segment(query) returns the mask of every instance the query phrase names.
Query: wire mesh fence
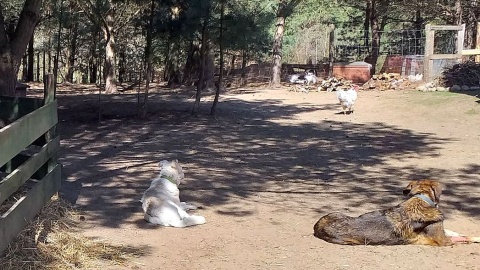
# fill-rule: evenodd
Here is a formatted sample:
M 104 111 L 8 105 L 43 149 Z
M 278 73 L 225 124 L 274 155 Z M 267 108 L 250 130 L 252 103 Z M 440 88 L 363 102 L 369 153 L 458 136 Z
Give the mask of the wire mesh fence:
M 370 31 L 359 30 L 348 28 L 338 28 L 334 29 L 334 39 L 332 45 L 329 38 L 332 28 L 328 27 L 324 27 L 313 31 L 305 32 L 300 34 L 297 39 L 302 41 L 296 43 L 294 48 L 290 49 L 286 57 L 287 63 L 308 64 L 327 64 L 329 59 L 329 54 L 330 48 L 334 47 L 334 62 L 348 62 L 365 61 L 369 62 L 369 58 L 374 48 L 371 44 L 371 36 Z M 423 58 L 425 47 L 425 30 L 420 30 L 406 29 L 402 30 L 380 31 L 380 37 L 379 56 L 376 68 L 377 72 L 396 72 L 404 75 L 408 75 L 421 73 L 423 66 Z
M 425 34 L 424 30 L 416 30 L 410 29 L 383 31 L 379 31 L 380 45 L 376 47 L 372 45 L 372 39 L 371 35 L 368 31 L 345 29 L 335 29 L 335 57 L 334 62 L 347 62 L 364 61 L 371 62 L 372 51 L 378 49 L 378 58 L 376 64 L 376 71 L 382 73 L 382 72 L 399 73 L 404 76 L 420 74 L 423 68 L 423 59 L 425 44 Z
M 379 32 L 380 40 L 381 38 L 380 46 L 375 48 L 379 51 L 380 55 L 424 55 L 425 38 L 423 30 L 396 30 L 394 31 L 383 31 Z M 335 29 L 335 47 L 336 51 L 335 56 L 335 60 L 340 61 L 363 61 L 371 52 L 375 47 L 371 45 L 371 39 L 370 34 L 363 31 L 355 31 L 343 29 Z
M 332 28 L 325 26 L 323 28 L 301 33 L 297 38 L 301 42 L 296 42 L 295 47 L 290 50 L 286 57 L 287 63 L 306 64 L 327 64 L 329 55 L 330 48 L 334 48 L 334 62 L 352 62 L 361 61 L 372 62 L 372 50 L 378 50 L 378 57 L 375 68 L 377 73 L 398 73 L 403 76 L 418 75 L 423 73 L 426 39 L 425 29 L 407 29 L 379 31 L 380 42 L 378 47 L 372 46 L 372 35 L 370 31 L 361 30 L 350 28 L 334 28 L 334 35 L 333 44 L 330 44 L 329 36 Z M 435 31 L 434 48 L 434 54 L 457 54 L 457 37 L 458 35 L 456 31 Z M 438 59 L 434 60 L 432 74 L 439 75 L 444 69 L 452 66 L 459 61 L 455 60 Z

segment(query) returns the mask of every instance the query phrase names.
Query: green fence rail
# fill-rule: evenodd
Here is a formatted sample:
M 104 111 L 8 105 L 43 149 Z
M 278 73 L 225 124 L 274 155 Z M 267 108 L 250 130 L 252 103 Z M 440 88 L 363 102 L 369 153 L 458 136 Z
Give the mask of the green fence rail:
M 0 128 L 0 211 L 0 256 L 11 242 L 40 211 L 43 207 L 59 189 L 61 180 L 61 166 L 58 162 L 57 155 L 60 145 L 60 141 L 56 129 L 58 119 L 54 88 L 52 75 L 45 75 L 44 99 L 13 97 L 6 97 L 0 96 L 0 119 L 6 126 Z

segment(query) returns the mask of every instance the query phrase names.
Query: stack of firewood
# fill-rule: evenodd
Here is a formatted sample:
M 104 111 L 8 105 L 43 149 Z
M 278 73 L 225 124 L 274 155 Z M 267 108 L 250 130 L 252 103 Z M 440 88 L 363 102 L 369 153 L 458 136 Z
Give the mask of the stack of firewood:
M 378 90 L 402 90 L 407 88 L 411 86 L 411 82 L 403 77 L 398 73 L 383 73 L 381 74 L 373 75 L 371 79 L 363 85 L 363 89 Z

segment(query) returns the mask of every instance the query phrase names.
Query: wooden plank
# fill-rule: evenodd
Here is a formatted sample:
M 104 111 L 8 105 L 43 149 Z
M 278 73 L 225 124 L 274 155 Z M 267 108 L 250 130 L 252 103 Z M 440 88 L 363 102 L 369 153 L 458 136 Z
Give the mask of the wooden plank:
M 0 166 L 2 166 L 43 134 L 50 130 L 54 126 L 58 123 L 57 110 L 57 102 L 55 101 L 50 103 L 19 119 L 11 124 L 9 128 L 0 131 Z
M 44 76 L 44 104 L 51 103 L 55 101 L 56 91 L 56 83 L 55 85 L 54 75 L 50 74 Z M 49 130 L 49 131 L 45 133 L 44 139 L 49 142 L 53 138 L 57 136 L 57 134 L 56 125 Z M 46 166 L 46 167 L 48 171 L 52 169 L 58 162 L 58 158 L 56 153 L 53 154 L 53 155 Z
M 60 141 L 58 135 L 56 138 L 41 148 L 41 150 L 37 153 L 32 156 L 24 163 L 7 176 L 0 183 L 0 205 L 12 194 L 21 186 L 39 169 L 51 158 L 55 156 L 60 146 Z
M 0 256 L 10 243 L 27 224 L 27 222 L 33 219 L 40 211 L 43 207 L 59 189 L 61 180 L 61 165 L 57 163 L 57 166 L 46 176 L 40 181 L 29 191 L 27 193 L 25 197 L 21 199 L 4 214 L 0 218 Z
M 431 57 L 434 53 L 434 41 L 435 33 L 432 29 L 432 25 L 428 24 L 425 27 L 425 39 L 426 37 L 425 44 L 424 66 L 424 74 L 423 78 L 425 82 L 430 82 L 431 78 L 431 73 L 433 69 L 433 62 L 431 58 Z
M 465 30 L 465 24 L 463 24 L 461 25 L 462 29 L 459 30 L 457 36 L 457 48 L 456 53 L 460 55 L 459 59 L 457 60 L 461 61 L 461 55 L 464 48 Z
M 435 31 L 440 30 L 451 30 L 458 31 L 462 30 L 462 26 L 460 25 L 431 25 L 431 30 Z
M 477 26 L 476 39 L 476 44 L 475 48 L 478 50 L 480 50 L 480 22 L 477 22 Z M 480 54 L 478 54 L 475 58 L 475 62 L 480 63 Z
M 53 74 L 48 74 L 44 75 L 44 104 L 50 103 L 54 101 L 55 99 L 55 83 Z
M 462 55 L 480 55 L 480 49 L 468 49 L 466 50 L 462 50 Z
M 435 55 L 431 55 L 430 58 L 431 60 L 446 59 L 461 59 L 461 54 L 433 54 Z

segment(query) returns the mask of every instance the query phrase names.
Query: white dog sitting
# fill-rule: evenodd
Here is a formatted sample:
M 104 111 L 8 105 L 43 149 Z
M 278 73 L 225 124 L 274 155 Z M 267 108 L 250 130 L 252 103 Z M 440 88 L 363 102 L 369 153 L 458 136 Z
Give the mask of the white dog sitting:
M 180 202 L 178 185 L 184 177 L 184 174 L 182 168 L 177 160 L 170 161 L 164 160 L 159 163 L 160 173 L 152 182 L 150 186 L 145 192 L 141 200 L 144 213 L 144 219 L 150 223 L 157 224 L 164 226 L 180 227 L 184 227 L 202 224 L 206 223 L 206 219 L 202 216 L 190 215 L 185 211 L 195 209 L 198 207 L 184 202 Z

